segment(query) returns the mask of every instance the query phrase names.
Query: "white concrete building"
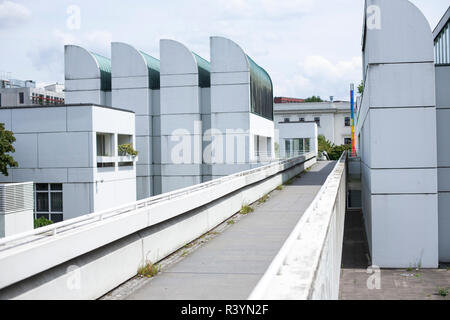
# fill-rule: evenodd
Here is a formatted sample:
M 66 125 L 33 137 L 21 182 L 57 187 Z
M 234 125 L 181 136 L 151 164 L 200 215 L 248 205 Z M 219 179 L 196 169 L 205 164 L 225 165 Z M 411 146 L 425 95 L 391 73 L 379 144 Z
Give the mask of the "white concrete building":
M 249 169 L 255 164 L 261 156 L 268 158 L 273 157 L 274 153 L 273 91 L 272 81 L 268 73 L 251 59 L 237 44 L 230 40 L 222 37 L 211 37 L 211 129 L 209 137 L 211 151 L 211 174 L 213 179 Z
M 160 87 L 160 61 L 145 53 L 134 48 L 126 43 L 112 43 L 112 99 L 114 107 L 131 110 L 135 113 L 136 123 L 136 148 L 139 153 L 139 160 L 137 163 L 137 200 L 144 199 L 161 192 L 161 180 L 154 181 L 153 163 L 156 162 L 160 163 L 160 135 L 159 131 Z M 154 192 L 154 183 L 156 187 L 157 192 Z M 156 143 L 152 140 L 158 140 Z
M 415 267 L 436 268 L 439 262 L 438 241 L 438 170 L 436 124 L 435 73 L 432 33 L 429 24 L 424 16 L 413 4 L 406 0 L 365 0 L 365 19 L 362 44 L 364 79 L 364 91 L 357 109 L 356 120 L 356 135 L 361 157 L 362 183 L 362 206 L 373 264 L 382 267 Z
M 210 63 L 194 53 L 181 43 L 171 40 L 160 40 L 161 76 L 160 134 L 161 138 L 161 166 L 160 171 L 162 188 L 160 192 L 164 193 L 203 182 L 203 177 L 202 114 L 210 109 Z
M 437 132 L 437 155 L 438 177 L 438 197 L 439 219 L 439 255 L 440 261 L 446 262 L 450 262 L 450 162 L 450 145 L 449 141 L 450 129 L 450 35 L 450 6 L 433 33 L 435 53 L 436 94 Z
M 73 45 L 65 45 L 65 91 L 67 104 L 90 103 L 100 105 L 111 106 L 112 93 L 111 92 L 111 60 L 102 56 L 88 51 L 81 47 Z
M 13 107 L 0 109 L 0 122 L 5 124 L 5 128 L 13 132 L 16 139 L 14 157 L 20 167 L 9 169 L 9 176 L 0 175 L 0 182 L 15 183 L 31 181 L 35 183 L 35 218 L 44 217 L 56 222 L 135 201 L 136 197 L 136 158 L 118 153 L 118 146 L 124 144 L 135 144 L 135 118 L 133 112 L 88 104 L 90 105 L 70 105 L 39 107 Z
M 278 130 L 278 123 L 290 121 L 293 122 L 306 122 L 313 121 L 317 123 L 318 127 L 318 134 L 323 135 L 330 141 L 336 145 L 351 144 L 351 117 L 350 102 L 319 102 L 317 103 L 275 103 L 274 107 L 275 125 Z
M 211 54 L 212 64 L 194 53 L 181 43 L 171 40 L 160 40 L 160 61 L 124 43 L 112 43 L 112 61 L 76 46 L 66 46 L 65 58 L 66 72 L 66 102 L 71 103 L 90 103 L 118 107 L 136 112 L 136 136 L 139 159 L 137 166 L 137 194 L 139 199 L 193 185 L 261 165 L 260 158 L 271 159 L 274 154 L 273 91 L 271 77 L 238 46 L 230 40 L 219 37 L 211 37 Z
M 318 132 L 317 123 L 313 121 L 307 122 L 299 122 L 283 122 L 277 123 L 278 139 L 277 139 L 279 155 L 282 158 L 287 158 L 296 156 L 303 153 L 313 152 L 318 155 Z

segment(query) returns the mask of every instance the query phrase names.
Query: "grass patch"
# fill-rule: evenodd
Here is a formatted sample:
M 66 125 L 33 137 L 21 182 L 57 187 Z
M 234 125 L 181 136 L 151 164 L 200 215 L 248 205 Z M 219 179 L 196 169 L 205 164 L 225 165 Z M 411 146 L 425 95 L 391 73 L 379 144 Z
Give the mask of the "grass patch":
M 258 200 L 258 201 L 260 204 L 264 203 L 269 199 L 269 195 L 264 195 L 263 197 Z
M 281 185 L 277 187 L 276 190 L 280 191 L 283 190 L 283 186 Z
M 234 220 L 231 220 L 227 221 L 227 224 L 230 225 L 234 225 L 235 223 L 235 221 Z
M 189 252 L 186 250 L 180 255 L 183 257 L 187 256 Z
M 186 245 L 183 247 L 186 249 L 192 248 L 194 245 L 194 243 L 190 243 Z
M 151 278 L 155 276 L 161 271 L 161 267 L 150 262 L 147 262 L 146 264 L 138 268 L 138 275 L 142 277 L 149 278 Z
M 293 182 L 295 178 L 293 178 L 289 180 L 284 184 L 287 186 L 292 185 Z
M 438 293 L 441 296 L 445 298 L 446 297 L 449 295 L 449 288 L 439 288 Z
M 252 212 L 254 212 L 254 209 L 247 205 L 243 205 L 240 211 L 241 214 L 246 215 Z
M 412 272 L 414 270 L 412 269 L 414 268 L 411 267 L 407 268 L 408 273 L 409 272 Z

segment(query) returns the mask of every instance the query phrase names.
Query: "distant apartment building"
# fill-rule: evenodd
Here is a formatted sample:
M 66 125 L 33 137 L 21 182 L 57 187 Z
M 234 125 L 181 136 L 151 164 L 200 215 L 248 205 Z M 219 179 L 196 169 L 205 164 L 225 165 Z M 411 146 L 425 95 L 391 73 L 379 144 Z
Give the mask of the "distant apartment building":
M 316 122 L 318 129 L 318 135 L 323 135 L 328 140 L 337 145 L 351 144 L 351 111 L 349 102 L 316 102 L 310 103 L 304 102 L 302 103 L 288 102 L 282 98 L 278 98 L 275 102 L 274 107 L 275 128 L 280 129 L 279 122 Z M 278 104 L 276 101 L 283 101 Z
M 318 153 L 318 127 L 316 122 L 312 121 L 307 122 L 305 121 L 294 121 L 283 122 L 276 123 L 278 130 L 278 138 L 277 152 L 281 158 L 286 158 L 298 156 L 300 154 L 310 152 Z
M 11 79 L 0 80 L 0 107 L 20 106 L 39 105 L 57 105 L 65 103 L 63 88 L 63 85 L 57 84 L 50 85 L 43 88 L 36 88 L 36 85 L 34 81 L 26 81 Z

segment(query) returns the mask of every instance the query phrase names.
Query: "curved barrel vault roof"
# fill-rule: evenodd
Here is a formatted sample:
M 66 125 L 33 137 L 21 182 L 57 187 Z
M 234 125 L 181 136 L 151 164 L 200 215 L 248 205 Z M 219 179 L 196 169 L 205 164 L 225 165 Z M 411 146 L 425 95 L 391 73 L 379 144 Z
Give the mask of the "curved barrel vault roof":
M 267 71 L 256 63 L 253 59 L 248 56 L 240 46 L 233 41 L 224 37 L 215 36 L 210 38 L 211 42 L 211 57 L 212 73 L 218 73 L 241 72 L 248 72 L 249 76 L 251 99 L 251 112 L 255 113 L 273 121 L 273 84 L 270 76 Z
M 111 61 L 110 59 L 95 53 L 90 52 L 82 47 L 74 45 L 65 45 L 65 79 L 68 80 L 91 79 L 99 79 L 101 83 L 101 90 L 106 91 L 111 91 Z
M 392 63 L 413 62 L 434 61 L 433 44 L 432 32 L 429 23 L 421 11 L 413 4 L 407 0 L 365 0 L 365 7 L 364 28 L 363 39 L 363 50 L 365 57 L 365 66 L 369 63 Z M 374 19 L 379 19 L 379 24 L 374 24 Z
M 112 57 L 113 77 L 148 77 L 148 87 L 151 89 L 159 89 L 160 85 L 160 61 L 157 59 L 143 52 L 136 49 L 132 46 L 128 44 L 120 42 L 112 42 Z
M 201 87 L 210 87 L 210 63 L 198 55 L 191 51 L 183 44 L 174 40 L 162 39 L 160 40 L 161 56 L 161 74 L 167 75 L 174 74 L 198 74 L 198 85 Z

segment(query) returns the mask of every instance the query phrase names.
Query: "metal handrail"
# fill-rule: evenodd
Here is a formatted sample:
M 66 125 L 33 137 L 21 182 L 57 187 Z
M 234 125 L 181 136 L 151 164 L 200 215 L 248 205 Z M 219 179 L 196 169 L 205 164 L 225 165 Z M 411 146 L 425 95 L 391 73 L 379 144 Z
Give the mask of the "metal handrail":
M 31 241 L 43 239 L 42 237 L 53 236 L 65 231 L 74 229 L 85 226 L 87 224 L 103 221 L 110 218 L 154 205 L 162 202 L 171 200 L 218 185 L 222 184 L 236 178 L 245 176 L 265 170 L 275 166 L 282 165 L 298 160 L 299 156 L 267 165 L 234 174 L 207 182 L 174 191 L 134 202 L 94 213 L 88 214 L 82 216 L 46 226 L 22 233 L 4 238 L 0 240 L 0 251 L 7 249 L 1 247 L 7 244 L 28 238 L 42 236 L 38 238 L 29 239 Z

